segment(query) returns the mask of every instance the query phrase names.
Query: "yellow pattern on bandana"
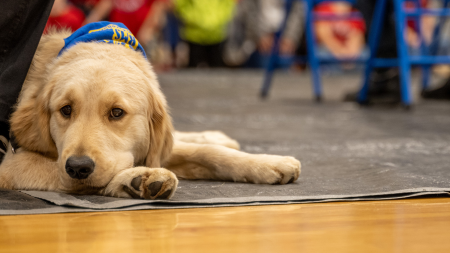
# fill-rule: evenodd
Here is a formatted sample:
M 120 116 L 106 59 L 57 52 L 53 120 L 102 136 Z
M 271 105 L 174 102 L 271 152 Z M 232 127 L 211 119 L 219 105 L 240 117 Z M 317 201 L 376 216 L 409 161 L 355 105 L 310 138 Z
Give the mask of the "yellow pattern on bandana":
M 116 25 L 112 24 L 106 26 L 99 29 L 91 30 L 90 29 L 89 33 L 93 33 L 102 31 L 111 30 L 113 31 L 112 40 L 103 40 L 104 42 L 114 44 L 118 44 L 123 45 L 129 48 L 131 47 L 132 49 L 136 50 L 137 46 L 138 48 L 139 43 L 135 37 L 128 29 L 122 28 Z
M 127 48 L 132 49 L 136 51 L 140 51 L 146 59 L 145 49 L 140 44 L 136 38 L 129 30 L 126 26 L 121 23 L 115 23 L 104 21 L 99 21 L 101 22 L 90 23 L 80 28 L 68 37 L 64 39 L 65 46 L 60 50 L 58 56 L 59 56 L 68 49 L 75 45 L 79 43 L 88 43 L 95 42 L 113 44 L 125 46 Z

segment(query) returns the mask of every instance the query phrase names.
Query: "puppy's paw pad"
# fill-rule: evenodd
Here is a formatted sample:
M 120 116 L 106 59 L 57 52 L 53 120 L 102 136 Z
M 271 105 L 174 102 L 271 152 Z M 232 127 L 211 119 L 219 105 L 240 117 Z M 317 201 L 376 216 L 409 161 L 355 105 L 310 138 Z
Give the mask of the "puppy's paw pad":
M 137 191 L 140 191 L 140 188 L 139 188 L 142 182 L 142 176 L 137 176 L 139 177 L 135 177 L 131 182 L 131 186 Z
M 156 196 L 159 191 L 160 191 L 163 184 L 163 182 L 159 181 L 155 181 L 157 182 L 153 182 L 147 187 L 150 192 L 150 196 L 152 197 Z
M 173 190 L 168 190 L 164 192 L 164 193 L 157 197 L 157 199 L 169 199 L 167 198 L 171 195 L 172 191 Z
M 124 185 L 122 188 L 123 190 L 124 191 L 133 198 L 138 199 L 140 199 L 141 198 L 139 194 L 135 193 L 133 190 L 128 187 Z
M 134 178 L 131 180 L 130 185 L 131 186 L 123 185 L 123 190 L 133 198 L 137 199 L 141 199 L 140 192 L 141 192 L 140 187 L 142 183 L 142 176 L 138 176 Z
M 175 177 L 169 177 L 164 179 L 160 178 L 160 179 L 156 181 L 152 181 L 156 179 L 152 178 L 148 178 L 146 183 L 143 184 L 145 184 L 145 188 L 143 194 L 143 198 L 148 199 L 168 199 L 172 196 L 176 189 L 178 181 Z
M 292 183 L 296 180 L 295 179 L 293 176 L 288 182 L 288 184 Z

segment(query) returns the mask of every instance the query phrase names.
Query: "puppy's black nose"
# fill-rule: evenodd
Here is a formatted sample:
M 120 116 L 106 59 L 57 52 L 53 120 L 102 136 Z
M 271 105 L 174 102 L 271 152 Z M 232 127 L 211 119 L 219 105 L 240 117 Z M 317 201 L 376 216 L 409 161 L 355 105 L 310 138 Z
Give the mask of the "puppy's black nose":
M 68 175 L 73 178 L 78 179 L 85 179 L 94 171 L 95 165 L 94 161 L 90 158 L 87 156 L 83 156 L 79 157 L 75 156 L 72 156 L 67 159 L 65 168 Z

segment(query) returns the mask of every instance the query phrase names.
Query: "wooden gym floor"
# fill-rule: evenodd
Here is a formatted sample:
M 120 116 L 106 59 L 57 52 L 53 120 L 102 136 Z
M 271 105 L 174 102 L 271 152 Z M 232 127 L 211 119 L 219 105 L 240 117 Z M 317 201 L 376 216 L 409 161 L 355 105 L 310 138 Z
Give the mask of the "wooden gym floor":
M 0 217 L 0 252 L 166 252 L 335 252 L 450 252 L 450 198 L 441 197 L 400 200 L 287 205 L 217 208 L 109 212 L 6 216 Z

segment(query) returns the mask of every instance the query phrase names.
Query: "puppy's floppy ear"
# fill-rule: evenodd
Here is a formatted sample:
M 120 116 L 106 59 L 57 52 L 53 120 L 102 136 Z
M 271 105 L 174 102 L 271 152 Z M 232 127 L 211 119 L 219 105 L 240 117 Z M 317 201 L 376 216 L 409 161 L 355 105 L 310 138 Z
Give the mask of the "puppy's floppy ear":
M 149 122 L 150 136 L 149 152 L 146 159 L 146 166 L 149 167 L 154 168 L 163 167 L 164 163 L 169 157 L 172 151 L 173 143 L 173 135 L 172 137 L 173 127 L 171 118 L 167 111 L 165 98 L 159 89 L 155 91 L 150 93 L 149 100 L 150 98 L 150 105 L 148 118 Z
M 123 51 L 128 59 L 137 66 L 147 78 L 147 91 L 149 104 L 148 105 L 148 115 L 147 115 L 149 126 L 149 148 L 147 156 L 145 160 L 145 166 L 152 168 L 157 168 L 162 167 L 171 154 L 173 145 L 173 135 L 172 137 L 173 127 L 171 118 L 167 110 L 167 104 L 164 96 L 160 89 L 156 76 L 150 63 L 140 52 L 129 50 Z
M 38 152 L 50 157 L 57 157 L 57 150 L 54 142 L 50 134 L 50 129 L 49 125 L 50 117 L 49 101 L 53 89 L 53 85 L 45 85 L 43 90 L 39 92 L 37 90 L 32 96 L 22 97 L 15 111 L 11 116 L 10 122 L 11 124 L 11 130 L 15 136 L 16 140 L 20 147 L 25 148 L 26 150 Z

